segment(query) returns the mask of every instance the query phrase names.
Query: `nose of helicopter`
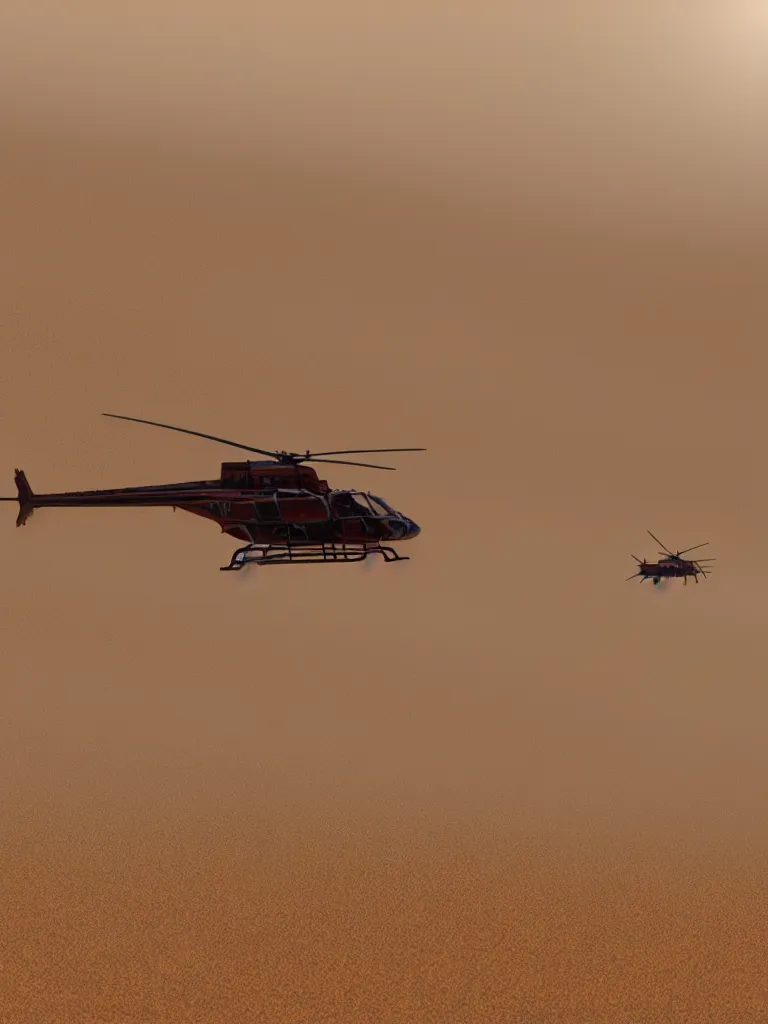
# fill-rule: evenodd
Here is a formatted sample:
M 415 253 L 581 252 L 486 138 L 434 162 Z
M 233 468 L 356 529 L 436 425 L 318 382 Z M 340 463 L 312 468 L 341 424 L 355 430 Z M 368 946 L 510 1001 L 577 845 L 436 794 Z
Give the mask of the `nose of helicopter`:
M 407 527 L 407 531 L 405 539 L 411 539 L 417 537 L 421 533 L 421 529 L 416 523 L 409 519 L 406 519 Z

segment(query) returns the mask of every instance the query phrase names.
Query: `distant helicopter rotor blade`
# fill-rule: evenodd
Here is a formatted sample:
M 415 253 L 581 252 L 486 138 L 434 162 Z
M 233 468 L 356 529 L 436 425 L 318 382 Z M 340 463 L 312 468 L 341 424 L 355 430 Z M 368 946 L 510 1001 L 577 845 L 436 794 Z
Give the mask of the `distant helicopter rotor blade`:
M 705 542 L 703 543 L 677 552 L 677 557 L 691 551 L 698 549 L 704 546 L 707 546 L 709 542 Z
M 425 451 L 428 449 L 420 448 L 395 448 L 391 449 L 373 449 L 345 450 L 308 453 L 311 458 L 326 456 L 330 455 L 347 454 L 385 453 L 398 452 L 406 452 Z
M 675 557 L 673 553 L 653 534 L 648 530 L 649 535 L 659 544 L 661 548 L 663 548 L 665 553 L 674 557 Z
M 150 425 L 154 425 L 162 428 L 200 437 L 241 449 L 265 455 L 272 458 L 278 458 L 278 453 L 238 443 L 224 438 L 166 424 L 132 417 L 106 413 L 101 414 L 107 417 L 114 418 Z
M 625 578 L 625 582 L 629 581 L 632 579 L 642 575 L 642 574 L 638 572 L 629 577 Z

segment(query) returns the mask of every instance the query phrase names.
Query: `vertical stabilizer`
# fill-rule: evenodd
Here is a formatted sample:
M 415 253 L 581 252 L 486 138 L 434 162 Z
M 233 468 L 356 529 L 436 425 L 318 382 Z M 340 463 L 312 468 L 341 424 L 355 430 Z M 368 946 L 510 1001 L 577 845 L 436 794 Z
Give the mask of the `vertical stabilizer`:
M 18 499 L 20 508 L 16 523 L 17 527 L 24 525 L 33 513 L 35 507 L 34 502 L 34 496 L 23 470 L 15 469 L 15 480 L 18 492 Z

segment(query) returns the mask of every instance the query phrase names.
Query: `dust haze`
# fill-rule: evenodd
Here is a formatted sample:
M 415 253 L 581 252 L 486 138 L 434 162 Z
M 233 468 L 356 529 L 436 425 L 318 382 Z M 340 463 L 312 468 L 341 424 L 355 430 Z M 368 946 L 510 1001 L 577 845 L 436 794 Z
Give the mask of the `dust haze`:
M 18 465 L 38 492 L 215 477 L 232 448 L 99 416 L 105 411 L 160 420 L 269 448 L 427 447 L 397 456 L 397 473 L 329 465 L 329 482 L 378 492 L 422 527 L 405 563 L 220 572 L 234 545 L 200 518 L 164 510 L 42 509 L 18 531 L 13 504 L 3 504 L 2 905 L 0 1009 L 12 1021 L 505 1022 L 762 1021 L 764 1013 L 766 782 L 765 524 L 766 114 L 768 23 L 755 3 L 651 6 L 479 5 L 421 3 L 380 11 L 338 2 L 255 14 L 247 4 L 135 4 L 121 13 L 96 4 L 9 6 L 1 16 L 0 107 L 3 134 L 0 461 L 8 495 Z M 718 571 L 697 586 L 652 589 L 623 579 L 656 549 L 649 528 L 675 550 L 708 540 Z

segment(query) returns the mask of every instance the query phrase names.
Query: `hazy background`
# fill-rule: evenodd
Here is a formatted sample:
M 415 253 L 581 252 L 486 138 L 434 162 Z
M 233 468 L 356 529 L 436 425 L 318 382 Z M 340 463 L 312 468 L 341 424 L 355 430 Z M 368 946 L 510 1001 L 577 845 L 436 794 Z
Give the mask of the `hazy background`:
M 763 3 L 659 4 L 287 4 L 257 13 L 246 3 L 36 3 L 0 13 L 1 221 L 0 459 L 8 495 L 19 465 L 39 492 L 211 478 L 236 450 L 98 416 L 102 410 L 161 420 L 271 449 L 426 446 L 429 452 L 396 456 L 397 473 L 328 466 L 330 483 L 379 492 L 424 528 L 405 564 L 219 573 L 235 545 L 201 519 L 164 510 L 41 510 L 18 532 L 15 505 L 3 505 L 0 1010 L 8 1022 L 390 1022 L 572 1024 L 768 1020 L 766 850 L 766 408 L 768 15 Z M 702 585 L 654 589 L 625 581 L 638 557 L 656 554 L 647 527 L 674 549 L 710 540 L 718 571 Z

